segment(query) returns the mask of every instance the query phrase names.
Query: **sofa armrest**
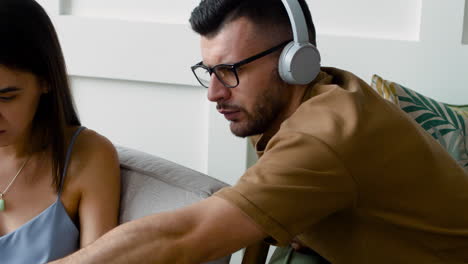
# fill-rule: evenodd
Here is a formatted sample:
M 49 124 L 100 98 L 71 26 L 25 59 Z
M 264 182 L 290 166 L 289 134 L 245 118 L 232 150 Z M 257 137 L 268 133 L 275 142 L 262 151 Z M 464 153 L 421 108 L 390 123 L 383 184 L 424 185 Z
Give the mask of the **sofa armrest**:
M 160 212 L 172 210 L 186 206 L 206 198 L 210 196 L 220 189 L 228 185 L 207 175 L 200 173 L 170 161 L 142 152 L 119 146 L 117 148 L 121 169 L 122 187 L 120 213 L 120 223 L 122 223 Z M 230 260 L 230 256 L 217 260 L 208 263 L 210 264 L 227 264 Z

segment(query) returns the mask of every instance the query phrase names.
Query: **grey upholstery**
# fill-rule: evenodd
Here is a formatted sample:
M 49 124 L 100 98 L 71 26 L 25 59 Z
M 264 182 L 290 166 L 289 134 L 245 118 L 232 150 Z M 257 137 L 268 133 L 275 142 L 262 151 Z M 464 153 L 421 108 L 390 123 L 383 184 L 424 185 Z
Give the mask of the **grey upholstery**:
M 117 147 L 121 167 L 122 185 L 122 190 L 120 216 L 120 223 L 143 217 L 155 213 L 176 209 L 196 202 L 208 197 L 218 190 L 228 185 L 227 184 L 208 176 L 164 159 L 141 152 L 123 147 Z M 230 255 L 222 259 L 210 262 L 210 264 L 227 264 L 230 260 Z

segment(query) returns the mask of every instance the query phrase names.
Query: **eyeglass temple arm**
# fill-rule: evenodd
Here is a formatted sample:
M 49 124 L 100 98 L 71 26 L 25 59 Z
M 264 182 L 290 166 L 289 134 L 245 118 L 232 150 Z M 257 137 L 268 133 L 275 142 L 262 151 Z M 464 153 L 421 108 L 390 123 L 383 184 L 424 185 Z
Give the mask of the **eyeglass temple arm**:
M 285 41 L 280 44 L 265 51 L 246 59 L 235 64 L 232 66 L 236 68 L 249 63 L 260 58 L 265 56 L 281 48 L 288 43 L 292 41 L 292 39 Z

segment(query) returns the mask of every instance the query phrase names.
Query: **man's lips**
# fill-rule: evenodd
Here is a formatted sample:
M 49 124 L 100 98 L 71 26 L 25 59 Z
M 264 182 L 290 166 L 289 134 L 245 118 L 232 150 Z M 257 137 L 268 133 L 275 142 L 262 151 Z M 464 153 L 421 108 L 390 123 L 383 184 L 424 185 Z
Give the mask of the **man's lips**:
M 241 111 L 236 109 L 218 109 L 218 112 L 225 116 L 226 119 L 230 121 L 233 121 L 239 115 Z
M 236 112 L 238 112 L 241 110 L 233 109 L 218 109 L 218 112 L 222 114 L 228 114 Z

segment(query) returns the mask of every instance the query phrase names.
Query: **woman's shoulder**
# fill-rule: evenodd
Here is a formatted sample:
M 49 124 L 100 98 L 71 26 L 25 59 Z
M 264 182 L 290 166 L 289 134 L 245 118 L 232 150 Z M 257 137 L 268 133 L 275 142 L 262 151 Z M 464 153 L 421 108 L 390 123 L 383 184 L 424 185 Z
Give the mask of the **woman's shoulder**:
M 117 174 L 119 174 L 119 165 L 117 153 L 115 148 L 111 141 L 104 136 L 91 129 L 83 129 L 76 138 L 73 147 L 70 162 L 70 168 L 68 172 L 72 175 L 78 176 L 80 178 L 80 182 L 86 183 L 86 179 L 93 181 L 95 181 L 98 175 L 105 180 L 105 178 L 113 177 Z M 67 130 L 68 145 L 79 128 L 80 127 L 69 127 Z
M 79 215 L 80 231 L 86 242 L 90 240 L 90 236 L 95 239 L 95 228 L 110 215 L 111 219 L 116 214 L 120 193 L 120 171 L 117 153 L 113 145 L 109 139 L 90 129 L 83 129 L 75 139 L 71 153 L 68 170 L 65 177 L 61 199 L 68 213 L 74 219 Z M 71 127 L 67 129 L 66 135 L 68 146 L 74 137 L 80 127 Z M 116 223 L 112 219 L 112 227 Z
M 115 155 L 116 151 L 114 146 L 111 141 L 104 136 L 95 131 L 91 129 L 85 128 L 77 135 L 76 134 L 81 127 L 73 126 L 75 127 L 68 127 L 66 130 L 66 134 L 67 144 L 70 148 L 70 144 L 74 136 L 76 135 L 76 138 L 73 146 L 73 153 L 76 158 L 82 157 L 87 157 L 99 155 Z

